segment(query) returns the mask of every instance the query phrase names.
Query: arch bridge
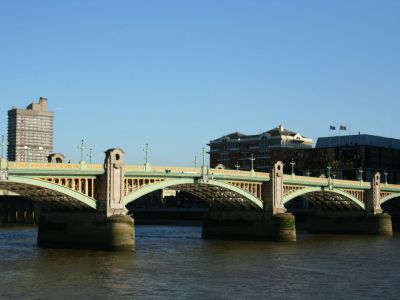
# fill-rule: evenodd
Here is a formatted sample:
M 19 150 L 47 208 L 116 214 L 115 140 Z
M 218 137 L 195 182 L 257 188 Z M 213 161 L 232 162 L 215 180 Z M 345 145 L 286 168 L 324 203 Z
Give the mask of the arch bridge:
M 380 212 L 380 205 L 392 199 L 400 197 L 400 185 L 381 183 L 378 173 L 372 182 L 355 181 L 282 174 L 279 170 L 280 162 L 271 173 L 202 168 L 170 167 L 143 165 L 123 165 L 119 180 L 119 192 L 111 184 L 108 188 L 118 195 L 116 201 L 120 210 L 130 203 L 154 191 L 162 189 L 169 189 L 185 191 L 195 195 L 207 202 L 212 207 L 216 209 L 252 209 L 269 211 L 273 214 L 285 212 L 285 204 L 298 197 L 303 197 L 322 210 L 353 211 L 371 211 L 375 213 Z M 1 165 L 0 190 L 12 192 L 54 209 L 102 210 L 111 205 L 109 214 L 116 214 L 121 213 L 110 202 L 101 204 L 105 196 L 112 196 L 104 194 L 104 186 L 110 183 L 103 179 L 107 174 L 107 167 L 102 164 L 87 164 L 83 161 L 79 164 L 41 163 L 9 162 L 2 158 Z
M 216 169 L 204 167 L 197 168 L 152 166 L 148 164 L 142 165 L 126 165 L 124 161 L 124 151 L 117 148 L 106 151 L 105 164 L 88 164 L 82 161 L 78 164 L 11 162 L 1 158 L 0 165 L 0 191 L 12 193 L 26 197 L 40 204 L 49 211 L 70 211 L 91 212 L 108 218 L 127 215 L 126 206 L 143 196 L 160 189 L 171 189 L 189 192 L 208 202 L 213 211 L 255 211 L 263 217 L 271 217 L 286 213 L 285 204 L 298 197 L 305 198 L 321 211 L 330 211 L 338 213 L 357 212 L 372 216 L 382 213 L 381 204 L 400 196 L 400 185 L 391 185 L 381 182 L 379 173 L 375 174 L 372 182 L 341 180 L 330 178 L 318 178 L 283 174 L 283 164 L 277 161 L 270 173 Z

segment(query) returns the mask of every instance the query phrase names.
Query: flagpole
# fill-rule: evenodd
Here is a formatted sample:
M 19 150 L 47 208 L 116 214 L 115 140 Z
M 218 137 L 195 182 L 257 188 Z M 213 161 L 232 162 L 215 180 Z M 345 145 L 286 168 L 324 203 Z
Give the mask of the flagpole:
M 328 138 L 329 142 L 329 149 L 331 146 L 331 128 L 329 125 L 329 140 Z

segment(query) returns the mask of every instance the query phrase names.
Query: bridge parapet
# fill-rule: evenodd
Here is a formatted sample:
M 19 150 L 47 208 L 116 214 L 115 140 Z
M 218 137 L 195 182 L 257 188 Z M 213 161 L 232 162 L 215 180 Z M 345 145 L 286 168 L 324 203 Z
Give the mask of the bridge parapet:
M 368 189 L 372 188 L 371 187 L 371 183 L 369 182 L 349 180 L 337 179 L 322 177 L 311 177 L 305 176 L 291 175 L 285 174 L 284 177 L 284 183 L 288 183 L 309 184 L 328 185 L 357 188 Z
M 43 163 L 23 162 L 8 162 L 8 169 L 11 170 L 18 170 L 22 169 L 39 170 L 77 170 L 77 171 L 82 169 L 82 164 L 55 163 Z M 101 164 L 86 164 L 85 163 L 84 168 L 90 170 L 104 170 L 104 166 Z
M 202 174 L 202 168 L 183 167 L 169 166 L 151 166 L 151 169 L 147 170 L 146 169 L 145 165 L 126 165 L 124 170 L 128 173 L 139 172 L 162 173 L 188 174 Z M 235 170 L 221 169 L 210 168 L 206 170 L 210 176 L 215 175 L 229 175 L 245 177 L 256 177 L 269 178 L 269 173 L 244 171 Z

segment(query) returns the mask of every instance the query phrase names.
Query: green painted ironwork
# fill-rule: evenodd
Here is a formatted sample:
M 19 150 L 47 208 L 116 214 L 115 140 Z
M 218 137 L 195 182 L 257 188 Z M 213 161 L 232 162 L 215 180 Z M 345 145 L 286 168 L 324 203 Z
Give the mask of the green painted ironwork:
M 143 196 L 155 191 L 162 189 L 179 185 L 192 184 L 200 184 L 198 183 L 214 186 L 220 187 L 231 191 L 237 193 L 256 205 L 261 208 L 263 207 L 263 202 L 251 194 L 241 189 L 229 184 L 222 182 L 214 180 L 210 180 L 206 182 L 199 181 L 193 178 L 182 178 L 180 179 L 168 180 L 160 182 L 145 186 L 137 190 L 132 192 L 126 196 L 125 195 L 124 201 L 126 205 L 138 199 Z
M 309 187 L 297 191 L 290 194 L 285 197 L 284 198 L 283 203 L 285 204 L 297 197 L 312 193 L 319 192 L 324 192 L 337 194 L 343 196 L 347 199 L 355 204 L 360 208 L 365 211 L 365 204 L 353 196 L 341 190 L 335 189 L 331 189 L 333 190 L 327 189 L 327 190 L 322 187 Z
M 69 188 L 56 184 L 46 181 L 35 179 L 25 177 L 15 176 L 9 176 L 7 180 L 1 182 L 17 183 L 16 184 L 26 185 L 34 187 L 38 187 L 57 192 L 61 194 L 66 195 L 84 204 L 84 206 L 95 209 L 97 209 L 97 204 L 95 200 L 83 194 Z M 31 199 L 34 200 L 36 199 Z

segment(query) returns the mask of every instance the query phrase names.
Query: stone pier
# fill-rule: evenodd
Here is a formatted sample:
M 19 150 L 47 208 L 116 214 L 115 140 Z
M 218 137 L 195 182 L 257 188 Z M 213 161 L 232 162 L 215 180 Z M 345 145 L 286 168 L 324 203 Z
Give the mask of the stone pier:
M 309 216 L 307 227 L 307 231 L 311 233 L 324 233 L 347 234 L 372 234 L 386 236 L 393 236 L 391 215 L 383 213 L 368 216 L 363 213 L 341 212 L 321 212 Z
M 35 209 L 34 211 L 34 203 L 30 200 L 22 197 L 16 196 L 3 196 L 0 202 L 0 224 L 38 224 L 34 222 Z
M 105 165 L 105 172 L 99 180 L 97 188 L 97 195 L 98 207 L 97 211 L 91 212 L 47 212 L 40 216 L 38 234 L 38 245 L 42 247 L 67 248 L 107 249 L 112 250 L 134 250 L 135 244 L 134 221 L 130 216 L 126 215 L 127 211 L 123 200 L 124 192 L 124 152 L 120 149 L 111 149 L 106 152 Z
M 38 229 L 38 244 L 40 247 L 61 248 L 77 248 L 94 249 L 117 250 L 134 250 L 134 222 L 132 218 L 126 215 L 108 217 L 102 214 L 96 213 L 79 213 L 53 212 L 43 214 L 40 218 Z
M 262 211 L 210 211 L 203 223 L 202 232 L 202 237 L 206 239 L 230 239 L 253 240 L 296 241 L 295 223 L 294 215 L 283 213 L 268 217 L 266 217 Z
M 291 214 L 286 212 L 283 202 L 283 162 L 277 162 L 271 172 L 271 180 L 265 183 L 264 188 L 265 192 L 263 196 L 264 209 L 259 211 L 211 211 L 204 222 L 202 233 L 203 238 L 228 239 L 241 239 L 264 240 L 287 241 L 296 241 L 296 236 L 295 217 Z

